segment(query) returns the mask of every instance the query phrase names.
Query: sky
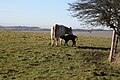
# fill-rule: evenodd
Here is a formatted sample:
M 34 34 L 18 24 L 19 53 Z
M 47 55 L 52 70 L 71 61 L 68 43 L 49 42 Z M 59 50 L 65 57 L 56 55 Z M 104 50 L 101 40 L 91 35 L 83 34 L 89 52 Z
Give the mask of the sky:
M 68 3 L 71 3 L 77 1 L 75 0 L 0 0 L 0 25 L 5 26 L 32 26 L 33 28 L 33 26 L 37 27 L 35 26 L 42 28 L 50 28 L 53 24 L 58 23 L 56 24 L 61 24 L 66 26 L 71 27 L 75 29 L 77 29 L 75 28 L 79 29 L 83 27 L 81 26 L 79 21 L 75 18 L 73 18 L 68 10 L 67 10 L 69 7 Z

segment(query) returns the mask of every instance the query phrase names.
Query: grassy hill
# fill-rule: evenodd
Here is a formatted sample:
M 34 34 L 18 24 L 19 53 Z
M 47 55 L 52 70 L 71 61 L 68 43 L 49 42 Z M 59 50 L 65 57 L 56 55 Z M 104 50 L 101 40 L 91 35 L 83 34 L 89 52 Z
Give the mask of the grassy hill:
M 79 36 L 76 47 L 71 47 L 71 42 L 69 42 L 69 46 L 67 47 L 63 46 L 59 47 L 51 47 L 50 44 L 50 33 L 44 32 L 20 32 L 4 31 L 0 31 L 0 80 L 13 80 L 11 79 L 18 80 L 120 80 L 120 67 L 117 66 L 112 64 L 107 63 L 107 59 L 109 54 L 110 48 L 111 39 L 109 38 L 90 37 Z

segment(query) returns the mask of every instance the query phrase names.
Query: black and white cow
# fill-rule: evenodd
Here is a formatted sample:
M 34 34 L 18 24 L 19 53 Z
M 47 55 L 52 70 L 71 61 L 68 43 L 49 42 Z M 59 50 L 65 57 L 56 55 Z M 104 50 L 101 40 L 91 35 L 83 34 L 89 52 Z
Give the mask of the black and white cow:
M 63 25 L 55 24 L 51 27 L 51 45 L 53 46 L 55 43 L 56 40 L 56 46 L 58 46 L 58 40 L 60 39 L 60 44 L 62 44 L 62 39 L 59 38 L 62 36 L 66 34 L 70 35 L 74 34 L 72 32 L 72 28 L 71 27 L 69 28 Z

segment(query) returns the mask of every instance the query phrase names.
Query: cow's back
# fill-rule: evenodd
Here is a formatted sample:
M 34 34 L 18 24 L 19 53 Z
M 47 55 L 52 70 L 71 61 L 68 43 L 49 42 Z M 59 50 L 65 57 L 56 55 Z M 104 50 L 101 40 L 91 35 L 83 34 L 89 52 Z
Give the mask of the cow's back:
M 63 35 L 65 35 L 65 27 L 62 25 L 61 25 L 56 24 L 52 26 L 51 29 L 51 33 L 52 37 L 57 38 L 58 38 Z
M 63 35 L 65 35 L 65 27 L 61 25 L 56 25 L 55 32 L 55 37 L 59 37 Z

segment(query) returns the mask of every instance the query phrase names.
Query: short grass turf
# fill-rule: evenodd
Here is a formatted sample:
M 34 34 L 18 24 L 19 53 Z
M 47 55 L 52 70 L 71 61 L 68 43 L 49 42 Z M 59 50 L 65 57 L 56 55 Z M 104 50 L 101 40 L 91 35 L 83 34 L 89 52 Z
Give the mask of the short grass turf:
M 52 47 L 50 45 L 50 33 L 48 32 L 20 32 L 6 31 L 2 31 L 1 29 L 0 34 L 0 80 L 49 80 L 120 80 L 120 67 L 119 67 L 114 64 L 109 64 L 107 61 L 110 49 L 111 40 L 110 38 L 90 37 L 79 36 L 76 47 L 71 47 L 71 41 L 69 41 L 69 45 L 67 48 L 66 46 Z

